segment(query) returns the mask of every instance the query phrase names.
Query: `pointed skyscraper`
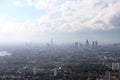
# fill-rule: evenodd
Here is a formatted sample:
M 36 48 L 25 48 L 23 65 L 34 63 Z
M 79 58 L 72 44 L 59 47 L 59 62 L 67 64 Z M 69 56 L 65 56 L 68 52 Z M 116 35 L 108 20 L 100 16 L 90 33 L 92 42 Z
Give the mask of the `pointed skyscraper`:
M 86 42 L 86 47 L 90 47 L 89 41 L 87 39 Z
M 51 38 L 51 44 L 53 47 L 53 38 Z
M 92 48 L 95 48 L 95 42 L 93 40 L 92 44 Z

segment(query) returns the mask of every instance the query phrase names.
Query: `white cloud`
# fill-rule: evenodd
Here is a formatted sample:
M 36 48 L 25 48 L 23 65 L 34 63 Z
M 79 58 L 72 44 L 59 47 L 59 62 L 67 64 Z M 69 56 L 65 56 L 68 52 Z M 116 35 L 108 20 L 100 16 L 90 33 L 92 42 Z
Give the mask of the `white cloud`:
M 74 0 L 67 0 L 62 3 L 59 4 L 57 1 L 58 0 L 28 0 L 29 4 L 30 5 L 35 7 L 39 9 L 44 9 L 48 11 L 48 13 L 39 18 L 36 22 L 22 22 L 24 23 L 16 22 L 11 22 L 6 19 L 6 17 L 0 17 L 0 36 L 4 36 L 10 35 L 14 37 L 20 38 L 20 37 L 25 39 L 29 37 L 30 38 L 31 36 L 38 35 L 38 33 L 51 32 L 58 32 L 56 31 L 65 32 L 71 32 L 81 30 L 86 28 L 97 29 L 103 29 L 101 30 L 116 28 L 111 21 L 111 20 L 116 14 L 120 12 L 120 4 L 119 0 L 117 0 L 114 2 L 111 1 L 113 0 Z M 50 2 L 52 3 L 49 3 Z M 2 37 L 0 38 L 1 39 Z
M 112 0 L 73 0 L 66 0 L 61 3 L 58 3 L 58 0 L 27 0 L 29 5 L 34 7 L 38 9 L 47 10 L 47 13 L 40 17 L 38 19 L 36 22 L 29 21 L 23 22 L 14 22 L 6 17 L 7 16 L 0 16 L 0 42 L 3 41 L 21 41 L 36 40 L 40 41 L 39 40 L 44 37 L 42 35 L 40 38 L 40 34 L 44 34 L 52 32 L 72 32 L 88 28 L 106 30 L 115 28 L 119 26 L 119 21 L 116 22 L 116 20 L 119 20 L 120 12 L 120 4 L 119 0 L 114 1 Z M 21 5 L 21 3 L 17 2 L 16 5 Z M 39 39 L 38 37 L 39 35 Z
M 4 22 L 6 18 L 6 16 L 0 16 L 0 23 Z
M 54 5 L 58 2 L 55 0 L 47 0 L 43 1 L 39 0 L 30 0 L 32 5 L 37 8 L 39 9 L 43 9 L 48 10 L 48 13 L 40 18 L 38 21 L 38 26 L 44 26 L 42 27 L 46 30 L 44 31 L 75 31 L 80 30 L 85 28 L 100 29 L 104 29 L 102 30 L 109 29 L 115 28 L 115 26 L 111 25 L 110 21 L 113 16 L 117 13 L 120 12 L 120 4 L 119 0 L 114 1 L 112 0 L 67 0 L 62 3 L 63 4 Z M 48 2 L 51 1 L 51 3 Z M 43 5 L 41 4 L 44 3 Z M 47 5 L 44 5 L 45 4 Z M 49 7 L 50 6 L 52 7 Z
M 58 0 L 27 0 L 28 4 L 28 5 L 33 6 L 38 9 L 49 9 L 55 7 L 56 1 Z
M 23 7 L 23 4 L 19 1 L 21 0 L 16 0 L 14 3 L 15 6 L 18 7 Z

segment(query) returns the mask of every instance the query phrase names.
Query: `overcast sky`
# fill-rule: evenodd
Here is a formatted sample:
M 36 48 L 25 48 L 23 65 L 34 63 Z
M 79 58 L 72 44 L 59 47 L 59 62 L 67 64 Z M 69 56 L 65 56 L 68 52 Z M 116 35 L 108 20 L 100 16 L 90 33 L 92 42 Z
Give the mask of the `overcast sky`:
M 49 42 L 51 37 L 53 38 L 56 43 L 59 42 L 73 42 L 78 41 L 82 42 L 87 39 L 91 40 L 97 40 L 101 42 L 109 42 L 107 43 L 114 42 L 120 42 L 120 0 L 0 0 L 0 43 L 5 42 L 3 43 L 16 42 Z

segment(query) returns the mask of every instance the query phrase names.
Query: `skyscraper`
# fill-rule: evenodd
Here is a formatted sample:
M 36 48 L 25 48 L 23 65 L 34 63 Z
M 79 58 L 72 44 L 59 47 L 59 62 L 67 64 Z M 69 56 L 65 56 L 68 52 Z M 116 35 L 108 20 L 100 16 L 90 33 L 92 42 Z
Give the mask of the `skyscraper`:
M 58 76 L 57 75 L 57 68 L 54 68 L 54 77 Z
M 98 46 L 98 42 L 96 40 L 95 42 L 95 46 L 97 49 Z
M 120 63 L 116 62 L 117 63 L 112 63 L 112 70 L 120 70 Z
M 90 47 L 89 41 L 87 39 L 86 42 L 86 47 Z
M 78 47 L 78 42 L 75 42 L 75 47 Z
M 92 48 L 95 48 L 95 43 L 96 42 L 92 41 Z
M 120 80 L 120 70 L 119 68 L 119 72 L 118 75 L 119 73 L 118 78 Z
M 34 66 L 33 70 L 33 74 L 36 75 L 37 71 L 36 72 L 36 67 Z
M 106 71 L 105 74 L 105 80 L 110 80 L 110 71 Z
M 51 45 L 53 45 L 53 38 L 51 38 Z

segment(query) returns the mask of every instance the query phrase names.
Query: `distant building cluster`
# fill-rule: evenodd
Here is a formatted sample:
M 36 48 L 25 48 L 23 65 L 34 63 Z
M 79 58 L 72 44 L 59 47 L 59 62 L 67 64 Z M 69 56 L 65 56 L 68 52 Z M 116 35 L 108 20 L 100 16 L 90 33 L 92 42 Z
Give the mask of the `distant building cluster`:
M 97 48 L 99 46 L 97 41 L 92 41 L 90 44 L 89 40 L 86 40 L 85 47 L 88 48 Z M 79 44 L 79 42 L 75 42 L 75 47 L 79 47 L 80 46 L 84 44 Z
M 102 45 L 97 42 L 99 41 L 93 41 L 85 40 L 87 41 L 83 44 L 78 43 L 80 42 L 76 42 L 72 44 L 66 44 L 56 45 L 53 40 L 51 37 L 50 43 L 49 43 L 46 45 L 33 45 L 33 44 L 21 46 L 22 45 L 18 46 L 8 47 L 8 46 L 3 49 L 13 54 L 6 56 L 4 56 L 0 57 L 0 80 L 120 80 L 120 44 L 114 44 Z

